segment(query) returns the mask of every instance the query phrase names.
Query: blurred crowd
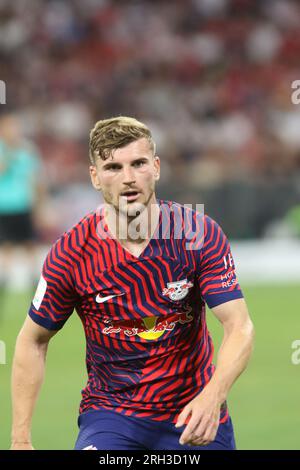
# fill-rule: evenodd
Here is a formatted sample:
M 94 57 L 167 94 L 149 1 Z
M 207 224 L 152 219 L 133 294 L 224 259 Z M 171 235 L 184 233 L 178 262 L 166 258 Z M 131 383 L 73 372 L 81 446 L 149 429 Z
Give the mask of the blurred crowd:
M 94 194 L 88 192 L 88 133 L 94 121 L 116 115 L 130 115 L 145 121 L 153 131 L 162 161 L 162 186 L 186 187 L 188 191 L 206 188 L 215 188 L 231 182 L 274 182 L 300 178 L 300 107 L 291 102 L 292 82 L 300 78 L 300 3 L 295 0 L 118 0 L 30 0 L 0 0 L 0 79 L 5 81 L 7 88 L 7 104 L 16 109 L 25 126 L 26 134 L 37 146 L 45 167 L 45 184 L 54 200 L 74 202 L 74 192 L 84 191 L 85 206 L 94 204 Z M 49 218 L 55 218 L 56 211 L 49 210 Z

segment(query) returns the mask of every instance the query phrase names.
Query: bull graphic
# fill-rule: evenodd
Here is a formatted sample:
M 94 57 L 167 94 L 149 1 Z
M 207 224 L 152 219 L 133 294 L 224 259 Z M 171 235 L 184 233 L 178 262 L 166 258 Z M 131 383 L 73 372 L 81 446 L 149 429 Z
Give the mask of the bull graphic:
M 172 331 L 178 323 L 182 325 L 193 321 L 194 317 L 191 306 L 185 306 L 181 312 L 174 313 L 166 317 L 160 317 L 154 316 L 138 319 L 115 322 L 110 319 L 103 320 L 107 326 L 101 330 L 102 332 L 107 335 L 123 332 L 128 337 L 137 335 L 145 339 L 152 340 L 157 339 L 167 331 Z

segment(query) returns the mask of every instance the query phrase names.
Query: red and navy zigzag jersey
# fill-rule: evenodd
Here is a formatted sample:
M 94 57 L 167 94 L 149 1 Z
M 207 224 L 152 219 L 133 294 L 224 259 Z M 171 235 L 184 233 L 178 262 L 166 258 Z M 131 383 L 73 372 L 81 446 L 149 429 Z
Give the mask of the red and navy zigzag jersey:
M 88 215 L 57 241 L 51 249 L 45 261 L 38 289 L 28 314 L 36 323 L 50 330 L 60 329 L 75 309 L 81 319 L 86 335 L 86 361 L 89 381 L 82 393 L 80 412 L 96 409 L 109 409 L 123 414 L 163 421 L 175 422 L 183 407 L 201 391 L 209 381 L 214 371 L 212 341 L 206 325 L 205 302 L 210 308 L 231 300 L 243 297 L 235 275 L 235 268 L 228 241 L 218 224 L 209 217 L 184 206 L 168 201 L 159 201 L 160 209 L 159 223 L 151 240 L 139 257 L 133 255 L 123 247 L 119 241 L 108 235 L 103 208 Z M 225 405 L 221 413 L 221 423 L 227 419 L 228 413 Z

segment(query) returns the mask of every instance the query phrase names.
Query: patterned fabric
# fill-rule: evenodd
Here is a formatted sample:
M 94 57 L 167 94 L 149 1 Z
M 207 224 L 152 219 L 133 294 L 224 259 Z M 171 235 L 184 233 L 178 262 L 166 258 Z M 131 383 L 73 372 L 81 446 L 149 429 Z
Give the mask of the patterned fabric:
M 94 409 L 114 410 L 123 414 L 150 418 L 155 420 L 175 422 L 182 408 L 204 388 L 214 373 L 213 358 L 213 344 L 207 328 L 205 316 L 205 303 L 212 307 L 243 296 L 235 276 L 235 269 L 228 241 L 218 224 L 209 217 L 191 209 L 169 201 L 159 201 L 160 209 L 159 223 L 151 240 L 139 257 L 134 256 L 109 234 L 104 218 L 104 208 L 90 214 L 57 241 L 50 251 L 44 264 L 41 280 L 29 312 L 34 321 L 48 329 L 60 329 L 64 324 L 75 308 L 83 324 L 87 341 L 86 359 L 88 374 L 88 383 L 82 394 L 80 413 Z M 221 422 L 225 422 L 229 414 L 225 403 L 221 413 Z

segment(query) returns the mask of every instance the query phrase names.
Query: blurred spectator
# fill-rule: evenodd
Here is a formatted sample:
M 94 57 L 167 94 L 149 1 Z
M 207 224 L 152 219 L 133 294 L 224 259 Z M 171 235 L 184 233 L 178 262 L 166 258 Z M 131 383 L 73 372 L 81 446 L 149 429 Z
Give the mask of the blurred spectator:
M 128 2 L 105 0 L 95 0 L 64 2 L 60 0 L 26 2 L 2 0 L 0 7 L 0 78 L 7 83 L 7 101 L 19 109 L 26 122 L 27 130 L 40 149 L 47 171 L 49 188 L 55 196 L 69 184 L 85 184 L 89 177 L 83 166 L 88 164 L 87 149 L 88 130 L 94 120 L 120 114 L 133 115 L 152 125 L 157 131 L 158 150 L 167 167 L 176 166 L 176 181 L 171 180 L 173 173 L 167 171 L 162 186 L 163 192 L 169 186 L 182 188 L 182 193 L 190 194 L 189 177 L 195 192 L 204 188 L 212 190 L 241 181 L 251 187 L 259 181 L 268 184 L 281 180 L 300 179 L 300 141 L 299 136 L 300 108 L 291 103 L 291 82 L 300 78 L 299 54 L 300 50 L 300 3 L 295 0 L 189 0 L 143 0 Z
M 41 211 L 44 190 L 41 164 L 37 153 L 30 143 L 24 140 L 20 123 L 16 115 L 12 114 L 5 114 L 0 117 L 0 260 L 1 264 L 0 273 L 0 290 L 3 291 L 6 283 L 10 279 L 12 262 L 16 246 L 23 249 L 21 256 L 26 256 L 26 264 L 29 269 L 31 281 L 35 281 L 34 272 L 36 268 L 35 255 L 35 238 L 36 229 L 35 224 Z

